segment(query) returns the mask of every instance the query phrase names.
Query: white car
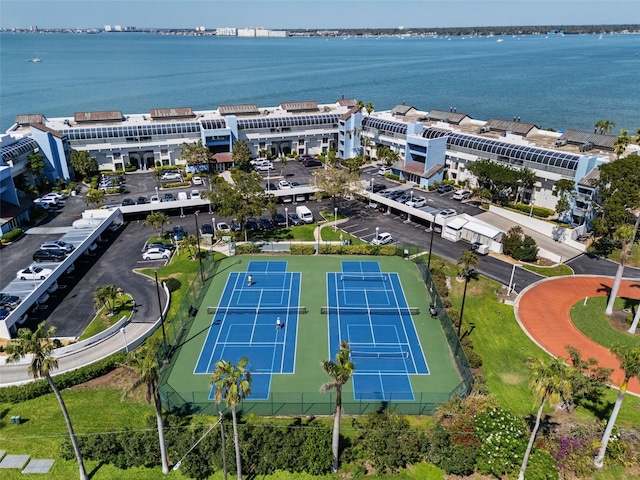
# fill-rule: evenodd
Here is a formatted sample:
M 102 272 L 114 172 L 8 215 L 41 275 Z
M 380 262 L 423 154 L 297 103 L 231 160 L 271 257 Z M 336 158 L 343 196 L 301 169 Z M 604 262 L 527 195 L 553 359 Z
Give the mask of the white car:
M 171 251 L 160 248 L 151 248 L 142 253 L 143 260 L 156 260 L 169 259 L 171 256 Z
M 462 189 L 455 192 L 454 193 L 452 197 L 455 200 L 463 200 L 467 199 L 471 197 L 472 193 L 470 190 L 464 189 Z
M 390 233 L 386 232 L 382 232 L 371 241 L 372 246 L 373 245 L 384 245 L 393 242 L 393 239 Z
M 216 227 L 218 231 L 222 232 L 227 233 L 231 232 L 231 228 L 228 224 L 224 222 L 219 222 L 221 223 L 217 223 Z
M 415 208 L 419 208 L 424 207 L 427 203 L 427 199 L 424 197 L 413 197 L 415 198 L 411 201 L 407 202 L 406 203 L 407 206 Z
M 436 219 L 441 219 L 443 220 L 457 215 L 456 211 L 452 209 L 445 209 L 440 212 L 436 215 Z
M 290 189 L 292 188 L 290 183 L 286 180 L 283 179 L 279 181 L 278 185 L 278 189 Z
M 159 196 L 155 195 L 154 195 L 150 197 L 150 204 L 156 204 L 161 203 Z
M 51 206 L 53 206 L 58 205 L 59 201 L 57 198 L 44 196 L 35 200 L 34 199 L 34 203 L 45 203 Z
M 199 190 L 192 190 L 191 195 L 191 199 L 197 199 L 201 198 Z
M 42 196 L 42 198 L 55 198 L 59 201 L 66 199 L 67 197 L 66 195 L 58 192 L 51 192 Z
M 387 174 L 387 173 L 391 173 L 391 168 L 389 167 L 383 166 L 378 170 L 378 174 L 383 176 Z
M 272 163 L 270 162 L 264 162 L 266 163 L 259 164 L 254 166 L 254 169 L 258 171 L 264 171 L 273 170 L 274 168 Z
M 17 278 L 21 280 L 43 280 L 52 274 L 52 270 L 47 268 L 39 267 L 28 267 L 28 268 L 21 270 L 17 272 Z
M 257 159 L 250 160 L 250 164 L 254 166 L 265 163 L 270 163 L 270 161 L 266 158 L 255 158 Z
M 191 178 L 193 186 L 194 185 L 203 185 L 203 180 L 202 178 L 198 176 L 195 176 Z
M 164 173 L 163 173 L 161 177 L 161 180 L 181 180 L 181 174 L 178 172 L 169 171 Z

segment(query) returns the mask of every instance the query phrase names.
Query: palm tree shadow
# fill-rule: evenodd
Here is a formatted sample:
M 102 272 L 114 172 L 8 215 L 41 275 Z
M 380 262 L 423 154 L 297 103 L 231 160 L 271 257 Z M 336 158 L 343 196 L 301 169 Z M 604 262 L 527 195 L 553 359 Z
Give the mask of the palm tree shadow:
M 540 418 L 540 424 L 538 432 L 538 436 L 541 432 L 544 436 L 548 436 L 556 431 L 557 428 L 560 424 L 552 419 L 551 415 L 546 414 Z M 533 430 L 536 420 L 536 415 L 530 414 L 526 416 L 525 420 L 530 430 Z
M 88 473 L 88 477 L 91 478 L 92 478 L 97 474 L 101 467 L 105 465 L 105 463 L 104 461 L 100 461 L 96 467 Z
M 609 286 L 602 283 L 601 282 L 601 287 L 596 290 L 598 292 L 605 292 L 608 297 L 611 293 L 612 288 Z

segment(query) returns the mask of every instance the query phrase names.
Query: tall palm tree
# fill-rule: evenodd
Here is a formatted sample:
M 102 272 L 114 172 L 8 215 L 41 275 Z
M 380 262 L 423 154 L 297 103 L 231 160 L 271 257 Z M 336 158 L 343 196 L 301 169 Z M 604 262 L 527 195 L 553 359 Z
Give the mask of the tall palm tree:
M 84 466 L 83 459 L 66 406 L 59 390 L 51 375 L 52 371 L 58 367 L 58 360 L 52 354 L 54 346 L 52 337 L 55 333 L 55 327 L 51 327 L 45 331 L 45 322 L 41 322 L 33 333 L 28 327 L 19 329 L 17 337 L 7 345 L 6 350 L 8 354 L 7 362 L 16 362 L 28 355 L 32 355 L 29 367 L 29 373 L 34 379 L 45 378 L 58 401 L 64 417 L 79 468 L 80 480 L 89 480 Z
M 157 211 L 149 214 L 147 216 L 143 222 L 143 226 L 150 226 L 157 234 L 160 238 L 162 236 L 163 226 L 171 224 L 171 220 L 166 214 L 162 212 Z
M 627 146 L 631 143 L 631 139 L 628 134 L 628 130 L 621 129 L 620 134 L 614 144 L 614 151 L 619 159 L 624 152 Z
M 136 381 L 123 393 L 123 399 L 127 396 L 139 386 L 144 384 L 146 388 L 145 392 L 147 404 L 153 399 L 155 409 L 160 450 L 162 467 L 163 474 L 169 474 L 169 469 L 166 444 L 164 436 L 164 421 L 162 409 L 162 404 L 159 391 L 158 356 L 158 351 L 160 343 L 160 339 L 152 339 L 146 344 L 138 348 L 129 354 L 127 361 L 124 367 L 135 373 L 137 377 Z
M 620 226 L 614 233 L 614 239 L 620 241 L 622 245 L 619 263 L 614 280 L 605 313 L 610 316 L 613 312 L 614 303 L 620 286 L 626 262 L 630 254 L 635 241 L 640 223 L 640 208 L 636 208 L 633 212 L 636 216 L 636 221 L 633 227 L 626 225 Z
M 597 132 L 611 133 L 615 127 L 615 123 L 611 121 L 604 119 L 596 122 L 594 126 Z
M 322 366 L 325 372 L 331 377 L 331 381 L 326 383 L 321 386 L 321 391 L 336 390 L 336 402 L 334 414 L 334 422 L 332 442 L 333 460 L 333 471 L 337 473 L 339 464 L 339 449 L 340 423 L 342 408 L 342 387 L 351 377 L 355 369 L 355 367 L 350 357 L 350 347 L 348 342 L 343 340 L 340 344 L 340 348 L 336 356 L 336 362 L 328 360 L 322 361 Z
M 634 377 L 640 378 L 640 348 L 620 345 L 617 345 L 611 348 L 611 352 L 620 360 L 620 367 L 624 372 L 624 379 L 615 402 L 612 413 L 607 423 L 601 442 L 601 447 L 594 461 L 595 468 L 603 468 L 604 458 L 609 440 L 628 387 L 629 380 Z
M 251 393 L 251 374 L 247 371 L 248 357 L 243 357 L 239 360 L 237 366 L 226 360 L 220 360 L 215 363 L 215 369 L 211 378 L 211 384 L 215 387 L 214 396 L 216 403 L 220 404 L 224 398 L 227 407 L 231 409 L 234 435 L 237 475 L 237 480 L 242 480 L 242 470 L 241 463 L 240 446 L 237 422 L 236 406 Z
M 458 339 L 460 335 L 463 318 L 464 308 L 468 283 L 468 281 L 474 269 L 478 266 L 479 260 L 477 256 L 470 250 L 464 250 L 461 255 L 457 260 L 457 266 L 460 268 L 458 276 L 460 278 L 464 278 L 464 287 L 458 327 Z
M 533 429 L 527 446 L 519 473 L 518 480 L 524 480 L 524 476 L 530 454 L 539 428 L 543 407 L 548 402 L 552 407 L 569 398 L 571 392 L 570 367 L 566 366 L 563 358 L 559 357 L 546 361 L 539 359 L 534 359 L 529 361 L 528 366 L 530 370 L 530 377 L 529 386 L 533 394 L 535 399 L 539 404 L 535 424 Z

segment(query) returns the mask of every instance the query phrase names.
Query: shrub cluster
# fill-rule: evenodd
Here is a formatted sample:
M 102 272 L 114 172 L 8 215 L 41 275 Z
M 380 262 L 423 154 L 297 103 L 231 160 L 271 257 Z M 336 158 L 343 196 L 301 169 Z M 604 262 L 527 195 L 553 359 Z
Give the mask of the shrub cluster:
M 185 182 L 177 182 L 167 183 L 163 184 L 163 189 L 170 188 L 175 188 L 189 186 L 191 185 L 191 182 L 187 181 L 183 181 Z
M 538 247 L 534 239 L 528 235 L 525 235 L 522 227 L 517 226 L 512 228 L 502 237 L 503 250 L 505 254 L 510 256 L 516 260 L 530 262 L 537 260 L 538 251 Z
M 54 377 L 57 386 L 62 390 L 88 381 L 106 374 L 113 370 L 120 364 L 124 363 L 126 355 L 124 352 L 120 352 L 99 361 L 72 371 L 63 373 Z M 51 393 L 51 389 L 46 379 L 42 379 L 23 385 L 0 388 L 0 403 L 18 403 Z
M 290 255 L 313 255 L 315 252 L 315 246 L 311 244 L 292 244 L 290 247 Z
M 4 234 L 3 234 L 1 239 L 2 243 L 6 243 L 11 242 L 21 237 L 24 232 L 21 228 L 14 228 L 8 232 Z
M 396 254 L 396 247 L 392 245 L 377 246 L 363 243 L 361 244 L 344 245 L 324 244 L 320 244 L 320 253 L 323 254 L 357 255 L 375 255 L 392 256 Z
M 260 253 L 260 246 L 256 244 L 252 244 L 250 243 L 248 244 L 240 244 L 236 245 L 236 254 L 253 254 Z

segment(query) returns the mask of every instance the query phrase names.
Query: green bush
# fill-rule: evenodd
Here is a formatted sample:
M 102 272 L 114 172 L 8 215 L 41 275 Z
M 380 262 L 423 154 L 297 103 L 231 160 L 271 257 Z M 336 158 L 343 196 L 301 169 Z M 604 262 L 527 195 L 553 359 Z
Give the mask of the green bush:
M 122 187 L 111 187 L 113 188 L 109 188 L 106 190 L 106 194 L 120 194 L 124 192 L 124 188 Z
M 511 209 L 522 212 L 528 215 L 532 212 L 535 217 L 543 218 L 547 218 L 552 216 L 555 212 L 552 210 L 547 208 L 534 206 L 533 208 L 529 205 L 521 203 L 516 203 L 510 202 L 506 205 Z
M 2 243 L 6 243 L 11 242 L 21 237 L 24 232 L 21 228 L 15 228 L 4 234 L 1 238 Z
M 290 255 L 313 255 L 315 252 L 315 246 L 311 244 L 292 244 L 290 247 Z
M 256 244 L 248 243 L 250 244 L 242 244 L 236 245 L 236 254 L 253 254 L 260 253 L 260 246 Z
M 188 181 L 183 181 L 185 182 L 179 182 L 167 183 L 163 184 L 163 188 L 175 188 L 189 186 L 192 184 Z
M 137 170 L 137 168 L 134 164 L 128 163 L 125 167 L 125 172 L 133 172 Z
M 527 444 L 527 430 L 524 421 L 513 414 L 499 408 L 492 408 L 476 416 L 475 430 L 481 444 L 478 451 L 477 464 L 478 469 L 481 473 L 490 474 L 498 478 L 502 478 L 506 475 L 512 475 L 519 469 Z
M 69 372 L 63 373 L 54 377 L 57 386 L 62 390 L 88 381 L 101 376 L 113 370 L 120 364 L 124 363 L 126 356 L 125 352 L 120 352 L 94 363 Z M 52 392 L 45 378 L 23 385 L 0 388 L 0 403 L 18 403 L 45 395 Z

